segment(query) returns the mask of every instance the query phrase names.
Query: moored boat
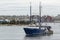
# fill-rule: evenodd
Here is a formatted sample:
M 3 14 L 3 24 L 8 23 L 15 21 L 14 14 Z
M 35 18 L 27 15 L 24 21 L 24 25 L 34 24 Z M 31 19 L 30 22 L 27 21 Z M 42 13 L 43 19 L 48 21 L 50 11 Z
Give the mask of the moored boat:
M 38 35 L 43 34 L 52 33 L 54 32 L 50 30 L 51 28 L 51 26 L 42 26 L 41 23 L 41 5 L 39 7 L 40 9 L 39 10 L 40 14 L 39 23 L 38 27 L 40 28 L 24 28 L 24 30 L 27 36 L 28 35 Z M 30 4 L 30 23 L 31 21 L 31 2 Z M 40 4 L 41 4 L 41 3 L 40 2 Z M 48 30 L 48 31 L 47 32 L 47 30 Z

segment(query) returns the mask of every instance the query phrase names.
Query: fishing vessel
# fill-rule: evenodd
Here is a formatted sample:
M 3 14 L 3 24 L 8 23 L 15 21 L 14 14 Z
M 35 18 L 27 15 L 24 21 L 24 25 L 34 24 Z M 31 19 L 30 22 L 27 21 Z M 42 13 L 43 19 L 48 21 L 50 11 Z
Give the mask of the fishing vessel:
M 39 35 L 48 33 L 52 33 L 54 32 L 50 30 L 51 28 L 51 26 L 42 26 L 41 23 L 41 3 L 40 1 L 39 8 L 39 15 L 40 13 L 39 17 L 40 15 L 39 22 L 38 28 L 34 28 L 33 26 L 28 28 L 23 28 L 27 36 L 28 35 Z M 30 4 L 30 24 L 32 22 L 31 15 L 31 1 Z M 47 32 L 48 29 L 49 32 Z

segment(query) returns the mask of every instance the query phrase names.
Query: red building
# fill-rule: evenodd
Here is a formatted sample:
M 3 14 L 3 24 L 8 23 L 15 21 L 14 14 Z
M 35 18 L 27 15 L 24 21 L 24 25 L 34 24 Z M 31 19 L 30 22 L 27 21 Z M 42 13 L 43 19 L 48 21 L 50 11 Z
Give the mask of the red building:
M 46 19 L 47 22 L 52 22 L 52 20 L 53 20 L 51 16 L 47 16 Z

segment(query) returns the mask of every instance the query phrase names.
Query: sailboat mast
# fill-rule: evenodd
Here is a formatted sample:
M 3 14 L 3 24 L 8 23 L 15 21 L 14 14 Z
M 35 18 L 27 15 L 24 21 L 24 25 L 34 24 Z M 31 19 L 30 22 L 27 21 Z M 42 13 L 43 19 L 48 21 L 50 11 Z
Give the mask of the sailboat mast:
M 31 1 L 30 4 L 30 24 L 32 20 L 31 17 L 32 13 L 31 15 Z
M 39 8 L 39 13 L 40 17 L 39 15 L 40 19 L 39 17 L 40 22 L 39 23 L 40 27 L 39 28 L 41 27 L 41 3 L 40 1 Z

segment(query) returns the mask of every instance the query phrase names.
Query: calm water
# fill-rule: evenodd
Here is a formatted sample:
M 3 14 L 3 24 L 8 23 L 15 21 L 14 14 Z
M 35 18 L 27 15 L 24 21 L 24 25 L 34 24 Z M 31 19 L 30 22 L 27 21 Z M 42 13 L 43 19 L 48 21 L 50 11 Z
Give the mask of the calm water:
M 50 23 L 52 24 L 49 23 L 47 24 L 52 26 L 52 30 L 54 31 L 54 34 L 48 35 L 43 35 L 39 36 L 41 35 L 37 36 L 30 36 L 30 37 L 25 35 L 23 28 L 25 26 L 19 27 L 21 26 L 0 26 L 0 40 L 60 40 L 60 23 Z

